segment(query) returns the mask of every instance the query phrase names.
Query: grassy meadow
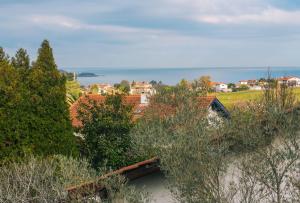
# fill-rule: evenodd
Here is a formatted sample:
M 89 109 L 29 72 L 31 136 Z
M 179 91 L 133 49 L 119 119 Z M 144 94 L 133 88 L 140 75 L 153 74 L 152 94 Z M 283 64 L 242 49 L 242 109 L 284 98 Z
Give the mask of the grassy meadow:
M 259 91 L 249 90 L 247 91 L 234 92 L 224 93 L 213 93 L 210 95 L 215 95 L 227 108 L 231 108 L 232 107 L 236 104 L 255 100 L 259 98 L 263 93 L 263 91 Z M 294 88 L 294 92 L 298 101 L 300 101 L 300 88 Z

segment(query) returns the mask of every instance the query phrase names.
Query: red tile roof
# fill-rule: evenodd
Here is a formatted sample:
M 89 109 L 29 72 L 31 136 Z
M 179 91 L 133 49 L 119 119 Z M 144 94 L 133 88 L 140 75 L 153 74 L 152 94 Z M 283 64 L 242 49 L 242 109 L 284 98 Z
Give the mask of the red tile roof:
M 219 82 L 210 82 L 210 84 L 208 85 L 212 86 L 224 84 L 225 84 L 227 83 Z
M 103 96 L 95 94 L 88 94 L 90 95 L 83 96 L 78 99 L 70 108 L 70 112 L 72 124 L 73 127 L 78 128 L 82 127 L 82 125 L 81 121 L 76 117 L 78 117 L 78 113 L 79 105 L 82 103 L 88 104 L 87 103 L 89 99 L 95 101 L 99 103 L 104 103 L 105 101 L 105 96 Z M 133 121 L 135 121 L 139 118 L 143 116 L 146 109 L 148 109 L 148 105 L 142 104 L 141 103 L 141 95 L 130 95 L 124 97 L 124 103 L 129 105 L 133 105 L 134 106 L 133 113 Z M 164 118 L 168 116 L 173 115 L 176 113 L 176 107 L 173 106 L 168 104 L 160 103 L 153 103 L 155 104 L 150 104 L 150 111 L 152 108 L 152 114 L 159 116 L 159 117 Z M 201 96 L 203 97 L 198 97 L 198 103 L 201 108 L 205 109 L 209 108 L 209 107 L 216 98 L 215 96 Z
M 161 118 L 165 118 L 173 115 L 176 114 L 176 106 L 172 106 L 171 104 L 159 103 L 151 103 L 150 101 L 150 104 L 148 108 L 147 108 L 149 115 L 149 119 L 152 119 L 152 116 L 157 116 Z M 209 107 L 213 102 L 216 98 L 215 96 L 200 96 L 202 97 L 198 97 L 198 104 L 201 109 L 208 109 Z
M 212 102 L 216 99 L 216 96 L 201 96 L 203 97 L 199 97 L 198 99 L 200 107 L 204 108 L 208 108 Z
M 98 180 L 92 181 L 87 182 L 79 185 L 73 186 L 71 186 L 67 188 L 66 189 L 70 197 L 71 196 L 75 196 L 83 192 L 88 190 L 90 191 L 91 189 L 99 191 L 105 188 L 104 187 L 103 185 L 99 185 L 101 184 L 101 180 L 105 180 L 105 179 L 110 177 L 114 175 L 123 175 L 128 172 L 139 168 L 145 166 L 147 166 L 154 163 L 158 163 L 159 162 L 159 158 L 158 157 L 154 157 L 154 158 L 149 159 L 138 163 L 121 168 L 117 170 L 104 175 L 99 177 Z M 144 175 L 148 175 L 146 174 L 141 174 L 141 176 Z M 159 170 L 158 166 L 157 169 Z
M 281 81 L 286 81 L 293 78 L 297 78 L 298 77 L 290 76 L 284 76 L 286 77 L 281 77 L 276 80 Z
M 82 122 L 77 118 L 78 116 L 78 112 L 80 104 L 88 104 L 89 99 L 90 100 L 94 101 L 99 104 L 104 103 L 106 98 L 106 97 L 101 95 L 95 94 L 89 94 L 87 95 L 81 96 L 70 108 L 70 115 L 73 128 L 74 127 L 78 128 L 82 127 Z M 143 109 L 142 105 L 141 104 L 141 95 L 130 95 L 124 97 L 124 104 L 133 105 L 134 109 L 135 112 L 137 108 Z

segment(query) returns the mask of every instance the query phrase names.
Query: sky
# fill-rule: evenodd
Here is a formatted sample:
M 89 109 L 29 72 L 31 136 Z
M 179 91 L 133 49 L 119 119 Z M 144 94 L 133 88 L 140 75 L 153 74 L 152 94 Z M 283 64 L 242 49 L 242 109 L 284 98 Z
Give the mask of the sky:
M 134 67 L 138 68 L 175 67 L 217 67 L 300 66 L 300 0 L 50 0 L 0 0 L 0 44 L 9 55 L 13 55 L 19 47 L 26 48 L 33 61 L 36 57 L 37 51 L 43 39 L 48 39 L 53 49 L 58 67 Z

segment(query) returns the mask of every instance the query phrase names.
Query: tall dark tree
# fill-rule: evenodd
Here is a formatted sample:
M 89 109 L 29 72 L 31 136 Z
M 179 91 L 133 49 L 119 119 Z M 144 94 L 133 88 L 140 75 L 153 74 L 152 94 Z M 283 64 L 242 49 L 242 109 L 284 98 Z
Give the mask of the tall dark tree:
M 28 151 L 25 144 L 27 140 L 24 136 L 26 134 L 25 131 L 24 126 L 22 121 L 24 117 L 23 110 L 23 95 L 22 97 L 23 90 L 20 84 L 20 76 L 18 72 L 13 68 L 9 62 L 9 57 L 7 56 L 2 48 L 0 48 L 0 161 L 8 160 L 9 158 L 21 156 L 23 152 Z
M 75 137 L 74 137 L 69 116 L 68 106 L 66 102 L 66 89 L 65 84 L 66 80 L 64 76 L 58 71 L 50 45 L 48 41 L 44 40 L 38 52 L 38 57 L 30 72 L 29 79 L 29 86 L 31 93 L 30 101 L 32 114 L 33 116 L 30 125 L 35 148 L 34 147 L 35 153 L 44 155 L 60 153 L 69 155 L 76 153 Z

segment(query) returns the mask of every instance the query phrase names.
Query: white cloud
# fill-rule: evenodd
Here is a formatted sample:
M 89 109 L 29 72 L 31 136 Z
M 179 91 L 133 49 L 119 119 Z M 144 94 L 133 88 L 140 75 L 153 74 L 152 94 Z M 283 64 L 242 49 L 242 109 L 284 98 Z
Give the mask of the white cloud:
M 197 21 L 212 24 L 241 24 L 250 23 L 263 24 L 261 23 L 268 24 L 289 24 L 291 25 L 296 24 L 300 24 L 300 11 L 286 11 L 274 8 L 268 8 L 259 13 L 255 13 L 236 15 L 224 15 L 220 14 L 204 15 L 197 15 L 193 16 L 193 19 Z
M 157 34 L 164 32 L 163 30 L 140 28 L 126 26 L 122 26 L 105 24 L 91 24 L 79 21 L 80 20 L 59 15 L 35 15 L 28 18 L 28 20 L 34 24 L 45 28 L 54 29 L 58 29 L 65 28 L 63 29 L 81 30 L 96 31 L 106 33 L 143 33 L 147 34 L 147 33 L 152 35 Z
M 300 10 L 285 10 L 271 6 L 270 1 L 262 0 L 158 0 L 153 0 L 155 3 L 160 5 L 160 7 L 145 8 L 144 14 L 148 12 L 148 15 L 155 14 L 164 17 L 171 17 L 195 21 L 197 22 L 213 24 L 244 24 L 249 23 L 280 24 L 300 24 Z
M 80 22 L 71 18 L 68 18 L 63 16 L 55 15 L 51 16 L 43 15 L 36 15 L 29 17 L 29 21 L 35 24 L 43 27 L 56 26 L 64 28 L 73 29 L 80 29 L 82 25 L 81 24 Z

